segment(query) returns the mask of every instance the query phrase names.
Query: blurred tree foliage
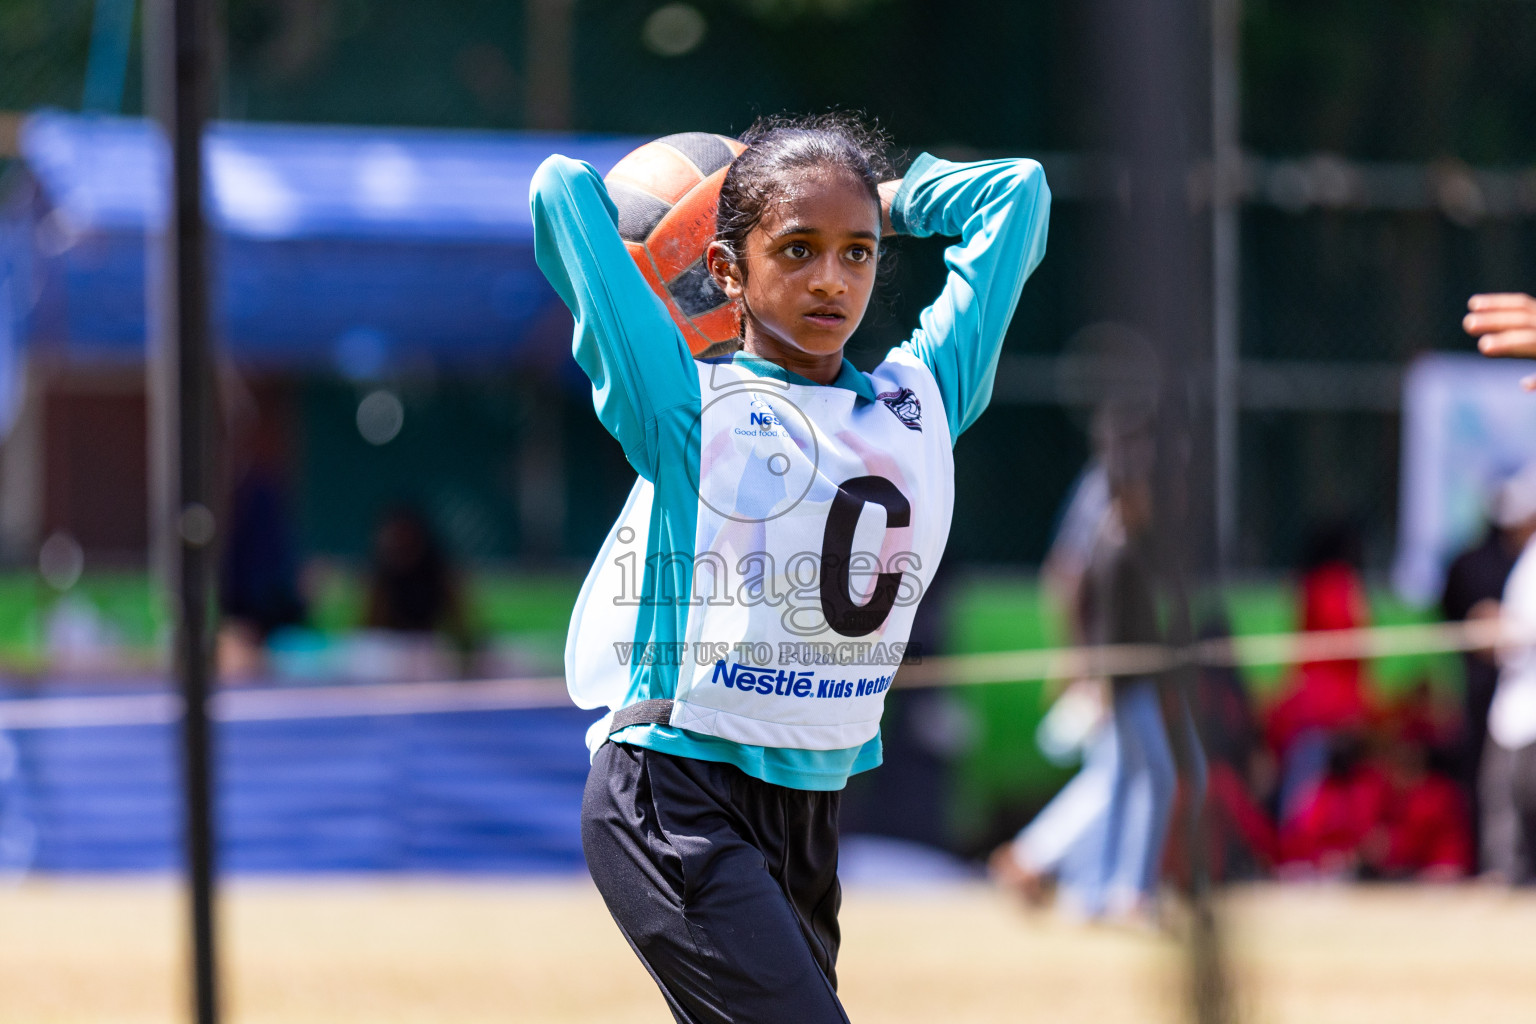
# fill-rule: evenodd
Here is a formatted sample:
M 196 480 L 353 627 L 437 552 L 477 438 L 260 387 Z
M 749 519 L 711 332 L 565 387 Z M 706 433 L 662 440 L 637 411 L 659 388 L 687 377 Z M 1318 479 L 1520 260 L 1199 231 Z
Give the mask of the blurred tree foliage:
M 46 105 L 73 109 L 80 104 L 89 43 L 93 4 L 88 0 L 0 0 L 0 110 L 23 110 Z
M 697 48 L 680 56 L 657 56 L 642 43 L 645 20 L 661 5 L 653 0 L 586 0 L 574 8 L 574 128 L 644 134 L 692 128 L 739 132 L 757 112 L 839 106 L 863 108 L 885 119 L 900 137 L 996 147 L 1046 139 L 1052 131 L 1047 37 L 1056 34 L 1048 7 L 979 0 L 958 0 L 944 7 L 907 0 L 699 0 L 706 32 Z M 228 114 L 259 119 L 446 124 L 507 128 L 522 126 L 527 92 L 524 28 L 520 5 L 471 0 L 453 0 L 428 6 L 388 0 L 238 0 L 230 7 Z
M 678 57 L 648 51 L 641 28 L 664 0 L 573 0 L 574 128 L 646 134 L 692 127 L 739 131 L 757 111 L 847 106 L 878 114 L 901 139 L 929 145 L 1071 148 L 1081 144 L 1091 111 L 1084 108 L 1084 4 L 958 0 L 693 0 L 704 26 L 702 42 Z M 1250 149 L 1276 155 L 1328 150 L 1366 159 L 1429 159 L 1450 156 L 1480 164 L 1536 160 L 1531 114 L 1536 104 L 1536 3 L 1518 0 L 1249 0 L 1244 5 L 1244 133 Z M 230 0 L 222 6 L 226 39 L 221 111 L 233 118 L 516 128 L 523 124 L 526 93 L 524 4 L 495 0 Z M 0 0 L 0 110 L 79 106 L 95 0 Z M 140 109 L 138 41 L 135 37 L 125 105 Z
M 1361 159 L 1420 160 L 1449 156 L 1475 163 L 1522 163 L 1536 158 L 1536 3 L 1510 0 L 1245 0 L 1244 54 L 1244 136 L 1248 148 L 1274 156 L 1326 149 Z

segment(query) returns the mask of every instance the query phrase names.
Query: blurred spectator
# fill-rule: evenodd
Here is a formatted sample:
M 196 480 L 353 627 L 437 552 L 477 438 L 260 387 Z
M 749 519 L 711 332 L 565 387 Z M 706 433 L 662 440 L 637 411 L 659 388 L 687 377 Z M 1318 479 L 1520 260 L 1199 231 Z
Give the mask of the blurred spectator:
M 1017 892 L 1029 905 L 1044 905 L 1053 888 L 1062 905 L 1079 914 L 1103 902 L 1097 895 L 1105 852 L 1108 811 L 1118 765 L 1117 746 L 1108 704 L 1107 683 L 1101 680 L 1077 680 L 1057 700 L 1042 721 L 1037 734 L 1041 751 L 1054 761 L 1063 761 L 1081 752 L 1081 769 L 1017 835 L 992 853 L 988 866 L 993 880 Z M 1111 879 L 1110 884 L 1124 883 L 1124 879 Z
M 1336 734 L 1331 741 L 1328 768 L 1322 781 L 1280 829 L 1285 874 L 1313 874 L 1335 878 L 1377 878 L 1451 880 L 1463 877 L 1471 870 L 1472 846 L 1464 799 L 1455 781 L 1445 772 L 1431 769 L 1432 749 L 1404 734 L 1389 738 L 1384 756 L 1370 759 L 1366 740 L 1360 734 Z
M 1037 742 L 1048 759 L 1064 765 L 1081 756 L 1081 769 L 1014 838 L 995 849 L 988 863 L 993 880 L 1019 893 L 1031 905 L 1043 904 L 1054 887 L 1063 903 L 1080 910 L 1101 901 L 1087 894 L 1102 869 L 1107 812 L 1119 757 L 1108 707 L 1107 681 L 1080 678 L 1059 695 L 1037 730 Z M 1083 619 L 1082 584 L 1096 541 L 1112 515 L 1108 481 L 1101 462 L 1094 458 L 1080 474 L 1059 516 L 1051 547 L 1041 568 L 1044 587 L 1063 615 L 1071 642 L 1084 643 L 1088 634 Z
M 1405 689 L 1387 708 L 1384 715 L 1384 726 L 1388 735 L 1436 753 L 1438 762 L 1451 764 L 1460 738 L 1459 712 L 1441 700 L 1430 676 L 1422 675 Z
M 1309 799 L 1311 789 L 1322 780 L 1328 765 L 1330 738 L 1341 734 L 1361 732 L 1370 722 L 1372 712 L 1363 663 L 1359 658 L 1301 662 L 1290 677 L 1286 691 L 1268 713 L 1268 741 L 1280 764 L 1279 817 L 1283 820 Z M 1352 524 L 1337 524 L 1318 531 L 1308 547 L 1301 584 L 1301 629 L 1308 632 L 1362 628 L 1369 624 L 1369 610 L 1359 567 L 1361 560 L 1359 534 Z
M 1111 711 L 1117 758 L 1106 816 L 1106 830 L 1099 870 L 1088 886 L 1089 914 L 1154 920 L 1159 912 L 1155 900 L 1166 839 L 1172 820 L 1179 779 L 1168 725 L 1181 732 L 1181 748 L 1191 753 L 1185 768 L 1190 792 L 1203 801 L 1205 768 L 1184 693 L 1167 694 L 1172 719 L 1165 723 L 1163 683 L 1156 675 L 1114 677 L 1111 681 Z M 1150 418 L 1127 408 L 1111 407 L 1102 412 L 1096 424 L 1097 442 L 1109 485 L 1112 512 L 1102 522 L 1081 586 L 1081 612 L 1087 639 L 1092 645 L 1165 643 L 1160 598 L 1166 590 L 1158 574 L 1153 545 L 1153 466 L 1155 450 Z M 1132 797 L 1140 789 L 1144 804 Z
M 1082 643 L 1084 638 L 1080 607 L 1080 587 L 1097 538 L 1110 511 L 1109 483 L 1101 462 L 1094 458 L 1082 471 L 1059 515 L 1051 547 L 1042 563 L 1041 574 L 1046 592 L 1064 614 L 1072 643 Z
M 232 496 L 220 584 L 221 612 L 226 619 L 237 619 L 250 625 L 263 639 L 282 626 L 302 624 L 308 612 L 299 588 L 299 559 L 282 486 L 275 474 L 255 467 L 239 482 Z
M 1273 786 L 1273 762 L 1263 744 L 1255 711 L 1240 672 L 1234 667 L 1205 665 L 1198 672 L 1193 709 L 1197 731 L 1208 763 L 1208 792 L 1206 802 L 1209 871 L 1213 878 L 1256 877 L 1268 871 L 1277 860 L 1277 842 L 1274 825 L 1257 798 Z M 1222 618 L 1205 624 L 1200 639 L 1213 640 L 1230 637 L 1230 628 Z M 1179 842 L 1171 853 L 1179 872 L 1185 870 Z
M 1504 483 L 1495 497 L 1487 530 L 1479 542 L 1456 557 L 1448 570 L 1440 608 L 1446 620 L 1454 622 L 1496 617 L 1505 583 L 1523 547 L 1536 531 L 1536 466 L 1531 466 Z M 1475 835 L 1481 832 L 1481 814 L 1477 791 L 1477 780 L 1486 742 L 1488 715 L 1499 673 L 1493 651 L 1469 651 L 1463 655 L 1464 677 L 1462 725 L 1457 768 L 1468 803 Z
M 1536 539 L 1528 542 L 1510 575 L 1503 594 L 1502 611 L 1509 628 L 1517 634 L 1517 645 L 1505 652 L 1488 718 L 1488 736 L 1480 780 L 1483 865 L 1493 874 L 1517 885 L 1536 880 L 1536 847 L 1536 648 L 1529 640 L 1536 632 Z
M 1363 864 L 1366 845 L 1376 830 L 1386 828 L 1392 787 L 1386 776 L 1366 760 L 1364 736 L 1354 733 L 1335 732 L 1327 740 L 1325 769 L 1321 778 L 1295 810 L 1280 823 L 1280 848 L 1286 873 L 1293 875 L 1314 873 L 1333 878 L 1353 877 Z
M 376 529 L 367 588 L 364 626 L 397 633 L 442 635 L 466 653 L 471 643 L 462 586 L 441 545 L 424 515 L 409 506 L 398 506 L 386 514 Z
M 1385 769 L 1393 790 L 1393 802 L 1384 845 L 1375 866 L 1383 876 L 1391 878 L 1417 878 L 1423 880 L 1451 880 L 1465 877 L 1473 869 L 1473 843 L 1464 794 L 1448 772 L 1441 770 L 1434 748 L 1403 735 L 1389 748 Z
M 1109 707 L 1083 716 L 1080 740 L 1085 756 L 1082 770 L 1015 839 L 997 848 L 988 864 L 994 878 L 1035 902 L 1042 901 L 1052 881 L 1059 883 L 1067 902 L 1086 915 L 1149 922 L 1157 920 L 1156 894 L 1180 782 L 1167 722 L 1177 729 L 1185 752 L 1186 798 L 1204 801 L 1205 765 L 1185 694 L 1167 691 L 1158 676 L 1117 677 L 1109 682 Z M 1165 582 L 1158 575 L 1152 545 L 1152 478 L 1154 446 L 1149 417 L 1121 405 L 1103 408 L 1095 422 L 1096 464 L 1079 480 L 1047 563 L 1047 587 L 1069 606 L 1074 637 L 1092 645 L 1165 643 L 1161 602 Z M 1073 704 L 1091 703 L 1090 688 L 1104 684 L 1084 679 L 1062 696 L 1042 727 Z

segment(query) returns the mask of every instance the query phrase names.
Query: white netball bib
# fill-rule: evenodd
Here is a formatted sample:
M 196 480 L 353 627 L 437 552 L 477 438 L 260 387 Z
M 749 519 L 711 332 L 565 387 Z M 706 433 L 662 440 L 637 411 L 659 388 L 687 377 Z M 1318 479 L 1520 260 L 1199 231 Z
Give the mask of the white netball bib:
M 673 697 L 673 726 L 746 744 L 805 749 L 847 749 L 875 736 L 886 693 L 903 658 L 915 611 L 944 551 L 954 502 L 951 440 L 937 385 L 920 359 L 898 349 L 869 376 L 878 398 L 871 402 L 845 388 L 790 384 L 730 363 L 699 363 L 701 410 L 689 445 L 698 457 L 698 492 L 666 499 L 690 504 L 695 523 L 691 551 L 660 551 L 647 534 L 659 499 L 652 484 L 639 480 L 584 585 L 567 643 L 566 666 L 572 697 L 582 707 L 620 707 L 630 698 L 637 667 L 666 665 L 675 681 Z M 659 645 L 637 635 L 643 615 L 682 615 L 676 640 Z M 670 593 L 656 580 L 681 558 L 689 569 L 686 593 Z

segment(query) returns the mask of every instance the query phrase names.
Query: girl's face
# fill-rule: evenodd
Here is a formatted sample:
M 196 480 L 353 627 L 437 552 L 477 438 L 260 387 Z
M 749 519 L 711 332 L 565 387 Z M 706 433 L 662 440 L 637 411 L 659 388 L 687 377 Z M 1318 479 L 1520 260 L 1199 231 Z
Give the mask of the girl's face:
M 741 305 L 746 349 L 823 383 L 830 383 L 840 369 L 842 349 L 864 316 L 874 285 L 881 221 L 880 207 L 857 178 L 847 172 L 807 170 L 775 199 L 745 240 L 740 260 L 733 262 L 720 242 L 710 245 L 709 269 L 728 297 Z

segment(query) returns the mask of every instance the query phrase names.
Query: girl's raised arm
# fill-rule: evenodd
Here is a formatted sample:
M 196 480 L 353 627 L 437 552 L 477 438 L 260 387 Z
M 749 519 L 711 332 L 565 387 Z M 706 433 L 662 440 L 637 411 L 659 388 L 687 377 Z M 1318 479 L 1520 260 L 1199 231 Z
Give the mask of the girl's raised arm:
M 917 355 L 934 374 L 944 398 L 951 437 L 955 439 L 976 420 L 990 400 L 1000 348 L 1024 283 L 1045 253 L 1051 195 L 1039 164 L 1031 160 L 998 160 L 974 163 L 953 163 L 922 154 L 908 170 L 890 209 L 891 225 L 899 233 L 917 236 L 960 235 L 960 242 L 945 251 L 949 279 L 940 295 L 920 316 L 920 325 L 902 346 Z
M 662 303 L 645 282 L 618 234 L 615 208 L 598 173 L 587 163 L 556 155 L 546 159 L 533 176 L 530 191 L 537 264 L 575 317 L 573 355 L 593 384 L 594 405 L 602 423 L 621 444 L 630 462 L 643 477 L 654 480 L 657 456 L 656 413 L 699 400 L 698 377 L 684 339 Z

